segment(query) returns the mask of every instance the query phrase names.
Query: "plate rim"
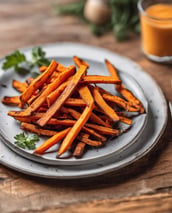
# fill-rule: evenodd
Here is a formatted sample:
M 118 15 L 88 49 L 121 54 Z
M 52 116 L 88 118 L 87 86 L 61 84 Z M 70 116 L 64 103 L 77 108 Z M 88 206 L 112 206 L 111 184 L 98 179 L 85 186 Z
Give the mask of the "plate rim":
M 149 146 L 148 147 L 142 154 L 138 155 L 132 160 L 128 161 L 128 163 L 124 163 L 126 164 L 121 167 L 123 167 L 128 165 L 139 159 L 145 155 L 156 145 L 160 138 L 163 134 L 165 130 L 168 119 L 168 109 L 166 100 L 164 95 L 161 89 L 157 84 L 153 78 L 151 76 L 144 72 L 140 66 L 130 59 L 123 56 L 119 54 L 113 52 L 100 47 L 96 47 L 88 45 L 86 46 L 82 44 L 74 43 L 63 42 L 59 44 L 62 45 L 67 44 L 78 45 L 84 47 L 90 48 L 88 47 L 95 48 L 96 48 L 96 50 L 103 51 L 107 52 L 113 56 L 113 55 L 117 57 L 121 57 L 123 59 L 121 60 L 126 60 L 130 62 L 132 66 L 136 66 L 138 70 L 152 81 L 158 90 L 159 94 L 163 100 L 163 103 L 166 103 L 164 107 L 165 107 L 164 109 L 165 113 L 164 124 L 159 133 L 156 137 L 156 139 L 154 143 Z M 106 172 L 110 172 L 109 170 L 107 171 L 108 170 L 100 172 L 99 171 L 99 175 L 101 173 L 102 174 Z M 57 45 L 60 43 L 53 43 L 50 45 Z M 45 44 L 47 45 L 42 45 L 43 49 L 45 46 L 49 46 L 49 44 Z M 5 163 L 8 167 L 13 166 L 6 163 Z M 62 176 L 55 176 L 54 178 L 60 178 Z M 112 168 L 112 170 L 116 170 L 120 168 Z M 65 178 L 65 180 L 68 176 L 66 176 L 66 178 L 63 175 L 62 177 L 63 179 Z M 4 162 L 0 158 L 1 163 L 3 164 Z M 73 178 L 77 178 L 79 177 L 75 175 Z M 93 173 L 90 175 L 88 176 L 93 176 Z M 35 176 L 38 176 L 38 174 L 35 174 Z M 51 178 L 53 178 L 54 177 L 47 176 Z M 2 60 L 1 58 L 0 62 Z M 23 173 L 25 172 L 23 171 L 22 171 Z M 31 174 L 31 172 L 28 173 Z M 43 175 L 40 176 L 43 177 Z M 86 176 L 81 176 L 84 177 Z M 24 47 L 23 49 L 25 49 Z M 13 169 L 15 169 L 14 167 Z M 33 173 L 32 175 L 34 175 Z M 79 178 L 81 178 L 80 176 Z
M 0 129 L 0 139 L 11 149 L 18 154 L 30 160 L 32 160 L 39 163 L 50 165 L 78 165 L 90 163 L 105 159 L 115 155 L 116 154 L 123 151 L 124 150 L 133 143 L 135 142 L 142 132 L 143 132 L 147 122 L 148 118 L 148 102 L 144 94 L 144 92 L 137 81 L 132 78 L 129 74 L 124 72 L 120 70 L 119 72 L 123 75 L 125 75 L 127 79 L 127 81 L 131 81 L 131 84 L 134 84 L 137 88 L 142 98 L 142 102 L 144 105 L 146 112 L 146 113 L 138 116 L 142 116 L 141 120 L 142 124 L 138 130 L 133 136 L 131 140 L 129 140 L 126 144 L 119 146 L 117 149 L 113 150 L 107 152 L 109 153 L 102 153 L 95 158 L 91 156 L 87 157 L 89 158 L 73 159 L 69 160 L 69 161 L 62 158 L 63 159 L 55 159 L 47 158 L 42 156 L 36 155 L 26 150 L 24 150 L 18 147 L 13 143 L 7 139 L 4 132 Z M 129 130 L 128 134 L 132 133 L 134 131 L 130 132 Z M 114 143 L 117 142 L 113 138 Z M 97 62 L 96 60 L 91 61 L 94 63 L 94 61 Z M 103 62 L 100 63 L 103 65 Z M 3 78 L 3 75 L 0 76 Z M 124 137 L 127 138 L 127 137 L 128 136 Z M 104 149 L 103 147 L 102 150 Z M 96 148 L 95 151 L 96 153 Z

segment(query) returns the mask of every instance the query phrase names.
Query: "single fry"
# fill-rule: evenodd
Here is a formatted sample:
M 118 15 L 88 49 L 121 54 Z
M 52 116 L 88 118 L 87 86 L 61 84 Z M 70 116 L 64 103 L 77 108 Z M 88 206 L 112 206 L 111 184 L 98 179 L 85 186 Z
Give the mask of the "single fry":
M 19 106 L 21 102 L 19 96 L 15 96 L 11 97 L 7 96 L 4 96 L 1 101 L 2 103 L 10 106 Z
M 139 110 L 141 114 L 144 113 L 145 113 L 145 111 L 144 107 L 140 101 L 141 100 L 138 100 L 130 90 L 126 89 L 124 85 L 120 85 L 122 86 L 116 86 L 116 90 L 125 98 L 129 101 L 132 106 L 138 109 L 138 112 Z
M 44 72 L 47 68 L 47 66 L 46 66 L 42 65 L 44 66 L 39 67 L 39 71 L 41 72 Z
M 82 80 L 84 81 L 82 82 L 97 84 L 97 83 L 110 84 L 120 84 L 121 82 L 122 81 L 115 78 L 116 77 L 107 76 L 91 75 L 85 75 L 87 76 L 83 76 Z
M 21 124 L 21 128 L 25 130 L 29 130 L 31 132 L 39 134 L 37 135 L 51 136 L 55 135 L 57 132 L 52 130 L 48 130 L 40 128 L 37 126 L 33 124 L 22 122 Z
M 20 81 L 14 80 L 12 82 L 12 87 L 17 90 L 17 91 L 22 93 L 23 92 L 27 89 L 27 85 L 28 86 L 26 82 L 22 83 Z
M 78 142 L 73 153 L 73 156 L 77 158 L 81 158 L 84 152 L 84 151 L 86 144 L 86 143 L 79 141 Z
M 129 101 L 134 104 L 139 105 L 140 103 L 140 102 L 132 93 L 132 92 L 127 89 L 126 89 L 124 85 L 119 85 L 121 86 L 116 86 L 116 90 L 122 95 Z
M 88 68 L 89 68 L 89 64 L 87 62 L 80 58 L 76 56 L 73 56 L 73 60 L 76 65 L 78 68 L 82 66 L 80 65 L 84 65 Z
M 33 115 L 29 116 L 17 116 L 17 113 L 15 111 L 11 111 L 11 113 L 9 115 L 13 117 L 17 120 L 21 122 L 30 123 L 36 123 L 36 121 L 42 117 L 44 113 L 34 113 Z M 52 125 L 68 126 L 72 126 L 74 125 L 76 121 L 71 119 L 65 118 L 63 116 L 63 119 L 60 119 L 60 116 L 59 119 L 55 118 L 51 118 L 48 122 L 47 124 Z
M 87 106 L 88 106 L 94 102 L 93 98 L 90 92 L 90 90 L 89 90 L 87 85 L 84 85 L 80 87 L 79 86 L 78 90 L 81 97 Z
M 132 124 L 132 120 L 128 118 L 121 116 L 119 116 L 120 121 L 126 124 L 131 125 Z
M 111 128 L 98 125 L 94 124 L 87 123 L 86 125 L 85 123 L 85 126 L 96 130 L 96 131 L 101 132 L 104 136 L 104 134 L 107 135 L 112 135 L 116 136 L 119 135 L 120 131 L 119 133 L 119 130 Z
M 59 63 L 56 69 L 58 72 L 64 72 L 68 70 L 68 68 L 63 65 L 64 64 Z
M 131 103 L 133 107 L 137 108 L 140 113 L 144 113 L 145 111 L 145 110 L 143 106 L 140 101 L 136 98 L 132 92 L 126 88 L 122 82 L 120 83 L 122 84 L 115 85 L 116 90 L 126 99 Z M 117 72 L 117 69 L 106 59 L 105 61 L 107 68 L 110 73 L 112 77 L 116 77 L 117 79 L 121 79 L 120 78 Z
M 86 144 L 87 143 L 84 143 L 80 141 L 78 141 L 78 142 L 73 153 L 73 156 L 77 158 L 79 158 L 83 155 Z M 89 138 L 89 134 L 85 133 L 85 138 L 89 139 L 87 138 Z
M 43 153 L 54 145 L 61 141 L 68 133 L 69 132 L 71 128 L 66 128 L 68 129 L 63 130 L 59 132 L 58 132 L 47 140 L 40 146 L 35 149 L 34 153 L 37 154 L 43 154 Z
M 45 71 L 35 79 L 34 79 L 26 90 L 22 93 L 20 97 L 21 101 L 21 102 L 26 103 L 27 101 L 38 88 L 44 84 L 54 71 L 55 70 L 57 66 L 57 62 L 54 60 L 52 60 L 51 64 L 49 66 L 46 71 Z
M 64 105 L 69 106 L 74 106 L 77 107 L 75 106 L 84 107 L 86 106 L 85 102 L 81 99 L 77 98 L 69 98 L 65 101 Z
M 92 89 L 94 100 L 95 98 L 95 101 L 99 107 L 103 110 L 105 114 L 109 116 L 112 120 L 116 122 L 119 121 L 119 118 L 117 114 L 104 100 L 97 87 L 94 87 L 93 91 Z
M 110 72 L 111 76 L 116 78 L 117 80 L 121 80 L 118 74 L 117 69 L 114 67 L 115 66 L 111 64 L 109 60 L 105 59 L 105 63 L 109 72 Z
M 126 110 L 126 111 L 133 112 L 137 112 L 140 110 L 137 106 L 137 108 L 132 106 L 130 102 L 128 102 L 121 98 L 120 97 L 107 94 L 103 94 L 103 98 L 108 101 L 113 102 L 120 107 Z

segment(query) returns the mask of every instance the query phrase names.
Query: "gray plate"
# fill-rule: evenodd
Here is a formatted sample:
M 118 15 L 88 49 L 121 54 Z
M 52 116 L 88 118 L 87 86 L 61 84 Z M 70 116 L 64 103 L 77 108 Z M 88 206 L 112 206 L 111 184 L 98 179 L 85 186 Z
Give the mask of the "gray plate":
M 44 46 L 44 49 L 49 57 L 59 56 L 59 58 L 70 58 L 77 53 L 78 56 L 82 57 L 98 62 L 104 61 L 104 58 L 108 58 L 111 61 L 123 72 L 130 75 L 136 81 L 139 86 L 144 92 L 144 94 L 149 104 L 149 109 L 147 125 L 143 130 L 137 139 L 130 143 L 130 144 L 126 149 L 122 149 L 120 153 L 116 153 L 112 155 L 107 156 L 104 160 L 99 159 L 99 161 L 88 163 L 84 165 L 75 165 L 71 166 L 65 165 L 47 165 L 39 163 L 34 162 L 30 160 L 24 158 L 7 148 L 3 143 L 0 143 L 0 159 L 1 163 L 9 167 L 22 172 L 25 173 L 37 176 L 53 178 L 61 178 L 65 179 L 74 178 L 81 178 L 91 176 L 99 175 L 108 172 L 112 171 L 117 170 L 128 165 L 137 160 L 143 156 L 151 150 L 156 144 L 163 133 L 167 123 L 167 105 L 164 97 L 161 91 L 154 81 L 145 73 L 134 63 L 130 60 L 106 50 L 99 48 L 77 44 L 65 43 L 55 44 Z M 29 55 L 30 48 L 24 52 Z
M 64 155 L 62 159 L 56 158 L 57 152 L 50 152 L 47 154 L 41 156 L 33 155 L 33 151 L 30 151 L 25 149 L 21 149 L 14 144 L 14 136 L 20 132 L 19 122 L 17 122 L 11 117 L 7 115 L 10 109 L 14 111 L 14 107 L 8 107 L 0 103 L 0 120 L 2 121 L 0 125 L 0 133 L 2 141 L 19 154 L 31 160 L 37 161 L 43 163 L 55 165 L 79 165 L 101 160 L 103 160 L 110 157 L 117 153 L 118 154 L 132 144 L 137 139 L 144 129 L 147 120 L 148 110 L 148 104 L 143 92 L 143 91 L 136 81 L 127 73 L 120 71 L 119 73 L 121 78 L 123 82 L 135 95 L 143 104 L 147 113 L 134 117 L 133 120 L 132 128 L 124 134 L 114 139 L 109 140 L 104 147 L 95 149 L 91 149 L 85 153 L 81 159 L 77 159 L 73 157 L 68 158 Z M 12 71 L 6 72 L 5 74 L 3 73 L 0 79 L 0 84 L 4 84 L 8 86 L 1 89 L 0 93 L 0 97 L 6 96 L 12 96 L 19 95 L 11 86 L 12 79 L 16 79 L 23 82 L 26 77 L 24 78 L 14 73 L 13 69 Z M 89 63 L 91 68 L 87 73 L 90 74 L 109 75 L 109 74 L 105 66 L 104 61 L 102 62 L 86 59 Z M 59 56 L 57 60 L 62 63 L 68 66 L 73 64 L 72 57 L 61 57 Z M 114 85 L 110 85 L 102 84 L 101 86 L 109 91 L 113 94 L 120 95 L 115 93 Z M 121 123 L 120 124 L 120 129 L 123 131 L 129 127 Z M 45 137 L 41 138 L 40 136 L 40 140 L 37 144 L 38 147 L 46 139 Z M 54 145 L 50 150 L 58 150 L 58 145 Z M 66 153 L 66 156 L 70 156 L 70 153 Z M 56 58 L 58 55 L 58 51 L 57 53 Z M 15 109 L 20 110 L 16 108 Z

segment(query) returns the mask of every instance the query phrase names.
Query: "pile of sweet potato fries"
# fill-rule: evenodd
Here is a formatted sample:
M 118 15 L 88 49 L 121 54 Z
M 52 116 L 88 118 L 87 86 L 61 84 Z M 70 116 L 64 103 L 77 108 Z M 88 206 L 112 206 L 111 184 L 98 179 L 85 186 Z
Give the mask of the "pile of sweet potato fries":
M 122 82 L 115 67 L 107 60 L 105 60 L 106 67 L 110 74 L 109 76 L 91 75 L 86 74 L 89 67 L 89 63 L 74 55 L 73 60 L 76 66 L 72 65 L 67 67 L 53 60 L 48 67 L 44 66 L 40 67 L 40 75 L 36 78 L 27 78 L 25 82 L 20 82 L 16 80 L 12 80 L 12 86 L 18 91 L 22 93 L 18 96 L 13 97 L 5 96 L 2 99 L 2 103 L 20 107 L 21 111 L 11 111 L 7 114 L 21 122 L 21 128 L 41 135 L 49 136 L 49 138 L 33 151 L 36 154 L 43 154 L 55 144 L 60 143 L 57 157 L 59 157 L 68 150 L 72 151 L 72 155 L 76 157 L 81 157 L 86 149 L 84 148 L 87 146 L 98 147 L 103 146 L 109 137 L 115 136 L 119 136 L 121 133 L 120 129 L 114 129 L 113 126 L 118 122 L 122 122 L 127 124 L 130 126 L 132 122 L 131 118 L 126 117 L 123 112 L 137 112 L 138 115 L 144 113 L 145 110 L 141 102 L 134 96 L 132 92 L 125 87 Z M 116 90 L 119 94 L 119 96 L 112 95 L 107 91 L 97 85 L 98 83 L 110 84 L 114 84 Z

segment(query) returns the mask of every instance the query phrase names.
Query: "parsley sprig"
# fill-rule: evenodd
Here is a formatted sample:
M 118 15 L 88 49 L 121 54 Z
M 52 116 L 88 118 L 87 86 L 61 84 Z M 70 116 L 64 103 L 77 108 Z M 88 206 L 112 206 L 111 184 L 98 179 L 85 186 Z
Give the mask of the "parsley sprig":
M 25 149 L 34 150 L 36 148 L 36 144 L 35 144 L 38 140 L 39 142 L 39 138 L 37 134 L 32 134 L 26 135 L 23 131 L 23 133 L 18 134 L 14 137 L 15 141 L 15 144 L 19 147 Z
M 31 53 L 32 59 L 31 61 L 28 61 L 25 55 L 21 51 L 17 50 L 10 54 L 5 57 L 5 60 L 2 66 L 2 69 L 5 70 L 12 68 L 18 73 L 22 75 L 24 75 L 30 73 L 33 75 L 37 74 L 34 70 L 35 67 L 39 67 L 43 65 L 49 66 L 50 62 L 46 57 L 46 54 L 42 49 L 41 47 L 37 46 L 33 48 Z
M 46 57 L 46 54 L 42 49 L 41 47 L 34 47 L 32 50 L 32 64 L 35 65 L 39 66 L 39 67 L 44 65 L 47 66 L 51 63 L 50 62 Z
M 6 70 L 12 67 L 16 67 L 14 68 L 17 69 L 20 63 L 25 62 L 26 62 L 26 58 L 24 54 L 23 54 L 18 50 L 16 50 L 16 51 L 11 54 L 12 55 L 7 55 L 5 58 L 6 60 L 3 65 L 3 69 Z

